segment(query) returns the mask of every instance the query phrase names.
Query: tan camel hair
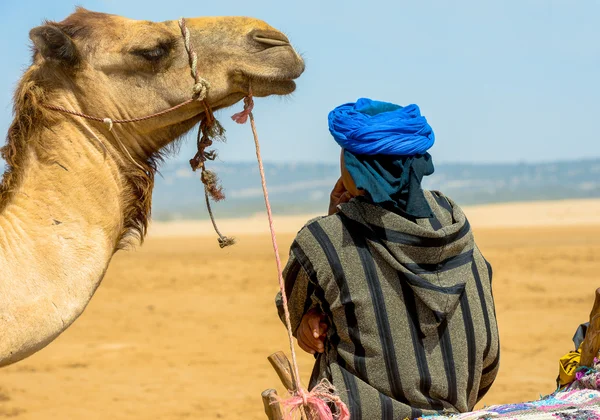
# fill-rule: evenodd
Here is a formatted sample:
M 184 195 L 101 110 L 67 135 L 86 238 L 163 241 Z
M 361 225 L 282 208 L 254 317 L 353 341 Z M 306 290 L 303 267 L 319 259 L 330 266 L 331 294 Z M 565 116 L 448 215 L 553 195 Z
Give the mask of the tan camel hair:
M 16 362 L 41 349 L 52 341 L 82 313 L 102 279 L 113 254 L 126 244 L 143 240 L 149 219 L 154 172 L 161 155 L 177 139 L 201 121 L 204 109 L 198 101 L 173 113 L 140 123 L 117 125 L 113 129 L 135 161 L 129 159 L 104 124 L 45 109 L 41 104 L 51 104 L 95 116 L 125 119 L 153 114 L 191 98 L 193 82 L 183 41 L 177 21 L 153 23 L 78 9 L 63 22 L 49 22 L 29 32 L 34 48 L 32 65 L 26 70 L 16 90 L 14 101 L 14 118 L 2 154 L 8 165 L 0 190 L 0 366 Z M 240 17 L 186 19 L 198 57 L 199 73 L 212 84 L 207 101 L 216 110 L 233 105 L 247 94 L 250 79 L 254 96 L 285 95 L 295 91 L 294 79 L 303 73 L 304 63 L 283 34 L 259 20 Z

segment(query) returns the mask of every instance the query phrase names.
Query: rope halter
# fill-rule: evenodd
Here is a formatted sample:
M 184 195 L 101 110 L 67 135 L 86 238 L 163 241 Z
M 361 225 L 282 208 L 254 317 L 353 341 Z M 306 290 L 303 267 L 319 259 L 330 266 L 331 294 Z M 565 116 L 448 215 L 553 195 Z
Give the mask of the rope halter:
M 50 104 L 41 104 L 47 109 L 75 116 L 105 124 L 127 156 L 139 169 L 145 170 L 139 163 L 135 161 L 113 130 L 115 124 L 124 124 L 140 122 L 156 118 L 173 112 L 196 101 L 203 103 L 205 117 L 200 124 L 198 136 L 198 153 L 190 162 L 193 170 L 201 168 L 203 175 L 205 171 L 204 161 L 214 158 L 214 152 L 206 152 L 205 149 L 213 143 L 211 137 L 222 135 L 223 129 L 214 117 L 211 107 L 207 102 L 210 87 L 210 83 L 199 75 L 198 68 L 198 57 L 191 42 L 191 35 L 184 18 L 180 18 L 178 22 L 184 42 L 189 61 L 190 71 L 194 81 L 190 98 L 174 106 L 159 112 L 141 117 L 126 119 L 119 119 L 94 116 Z M 221 234 L 216 225 L 209 201 L 209 191 L 221 191 L 215 181 L 209 182 L 204 180 L 211 178 L 203 176 L 202 180 L 205 185 L 205 197 L 210 218 L 219 237 L 219 243 L 221 247 L 232 245 L 236 240 L 229 238 Z
M 146 116 L 128 119 L 102 118 L 71 110 L 58 106 L 47 104 L 42 104 L 45 108 L 99 122 L 106 124 L 111 132 L 114 124 L 124 124 L 145 121 L 165 115 L 181 108 L 195 101 L 199 101 L 204 103 L 205 111 L 209 120 L 215 120 L 206 101 L 210 88 L 210 83 L 199 75 L 197 67 L 198 63 L 197 55 L 190 41 L 190 32 L 187 27 L 185 19 L 182 18 L 178 21 L 184 41 L 185 48 L 188 55 L 191 74 L 194 79 L 194 83 L 192 90 L 191 98 L 179 104 L 159 112 L 152 114 Z

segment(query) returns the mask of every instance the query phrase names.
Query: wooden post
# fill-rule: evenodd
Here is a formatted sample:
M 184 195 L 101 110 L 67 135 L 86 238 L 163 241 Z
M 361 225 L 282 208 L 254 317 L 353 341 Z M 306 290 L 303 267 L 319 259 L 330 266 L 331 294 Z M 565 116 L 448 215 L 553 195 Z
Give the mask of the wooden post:
M 284 420 L 283 412 L 280 404 L 276 397 L 278 393 L 273 389 L 267 389 L 261 394 L 265 412 L 269 420 Z
M 291 390 L 296 391 L 294 379 L 294 374 L 292 369 L 291 364 L 286 356 L 281 350 L 267 357 L 269 361 L 279 377 L 282 383 L 287 390 Z
M 585 338 L 582 345 L 580 366 L 592 367 L 594 358 L 597 357 L 598 353 L 600 350 L 600 288 L 596 290 L 594 305 L 590 314 L 589 326 L 587 330 Z

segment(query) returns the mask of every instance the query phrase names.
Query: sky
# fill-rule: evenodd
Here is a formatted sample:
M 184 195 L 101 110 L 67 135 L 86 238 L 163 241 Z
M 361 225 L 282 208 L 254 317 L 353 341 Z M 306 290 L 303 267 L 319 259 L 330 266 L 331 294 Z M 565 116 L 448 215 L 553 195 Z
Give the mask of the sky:
M 63 20 L 78 4 L 92 10 L 122 15 L 130 18 L 163 21 L 181 17 L 242 15 L 260 18 L 286 33 L 306 61 L 307 69 L 298 82 L 297 90 L 292 96 L 260 99 L 256 101 L 255 115 L 265 160 L 278 162 L 301 161 L 336 162 L 339 157 L 339 149 L 328 132 L 327 115 L 335 106 L 365 97 L 406 105 L 417 103 L 435 131 L 436 143 L 431 151 L 436 161 L 482 163 L 535 162 L 600 157 L 600 137 L 596 130 L 600 115 L 600 24 L 600 0 L 506 0 L 500 1 L 464 0 L 448 1 L 362 0 L 245 1 L 235 0 L 200 1 L 180 0 L 59 0 L 1 0 L 0 7 L 0 44 L 4 58 L 0 67 L 0 130 L 5 134 L 11 121 L 11 98 L 16 82 L 30 62 L 28 31 L 46 19 Z M 228 143 L 218 145 L 221 160 L 228 162 L 255 160 L 250 127 L 236 126 L 228 117 L 241 109 L 241 103 L 218 114 L 228 132 Z M 194 142 L 190 135 L 176 159 L 187 160 L 194 155 Z

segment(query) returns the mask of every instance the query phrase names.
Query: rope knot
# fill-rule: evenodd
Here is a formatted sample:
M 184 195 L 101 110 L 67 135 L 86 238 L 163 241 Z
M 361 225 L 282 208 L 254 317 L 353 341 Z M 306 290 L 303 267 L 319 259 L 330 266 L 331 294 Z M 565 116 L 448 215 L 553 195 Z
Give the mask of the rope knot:
M 304 406 L 308 406 L 308 396 L 306 391 L 302 388 L 299 389 L 299 394 L 302 399 L 303 405 Z
M 200 81 L 194 84 L 192 91 L 193 91 L 193 97 L 198 100 L 201 101 L 205 99 L 208 93 L 209 85 L 207 81 L 203 80 Z
M 109 118 L 104 118 L 103 121 L 104 124 L 107 125 L 109 131 L 112 131 L 114 124 L 113 120 Z

